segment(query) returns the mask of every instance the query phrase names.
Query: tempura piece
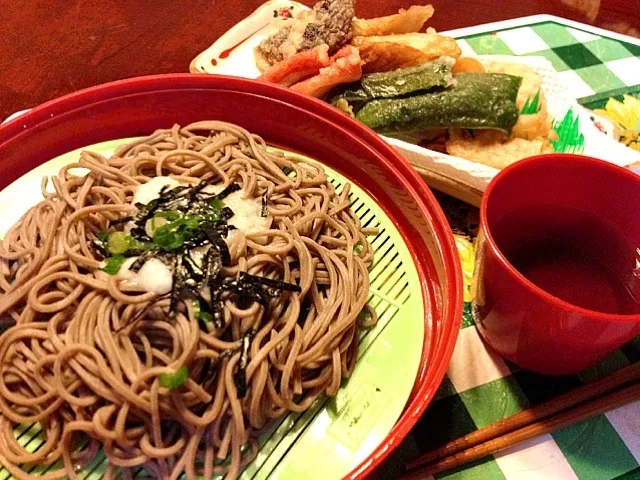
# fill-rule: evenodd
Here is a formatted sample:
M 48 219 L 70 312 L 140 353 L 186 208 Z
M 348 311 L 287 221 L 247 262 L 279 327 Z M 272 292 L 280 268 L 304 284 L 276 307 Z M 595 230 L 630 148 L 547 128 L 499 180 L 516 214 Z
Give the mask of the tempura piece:
M 333 54 L 352 38 L 352 29 L 351 24 L 355 14 L 354 5 L 354 0 L 321 0 L 311 10 L 299 12 L 292 22 L 261 42 L 255 50 L 256 62 L 259 68 L 264 72 L 265 67 L 290 58 L 297 53 L 324 44 L 329 45 L 329 53 Z
M 443 56 L 451 57 L 457 59 L 461 54 L 461 50 L 454 39 L 437 34 L 421 33 L 402 34 L 379 36 L 359 36 L 353 38 L 352 44 L 358 48 L 364 64 L 362 70 L 366 73 L 383 72 L 412 66 L 431 61 Z
M 317 75 L 295 84 L 290 89 L 319 98 L 323 97 L 330 91 L 337 86 L 343 84 L 358 81 L 362 76 L 361 60 L 359 54 L 358 49 L 350 45 L 344 45 L 331 59 L 331 65 L 321 69 Z
M 497 129 L 509 135 L 518 118 L 518 110 L 515 101 L 521 81 L 520 77 L 505 74 L 473 73 L 461 73 L 453 77 L 454 83 L 451 87 L 402 97 L 375 99 L 368 102 L 356 112 L 356 119 L 367 125 L 378 133 L 399 133 L 441 128 L 487 129 Z
M 354 36 L 363 36 L 382 35 L 399 34 L 417 32 L 421 30 L 428 19 L 432 17 L 434 13 L 434 8 L 430 5 L 421 6 L 415 5 L 406 10 L 400 9 L 398 14 L 369 19 L 364 19 L 354 18 L 352 25 Z
M 518 76 L 523 78 L 516 102 L 521 113 L 512 133 L 513 136 L 528 140 L 532 140 L 541 137 L 547 137 L 551 134 L 552 118 L 547 109 L 547 102 L 542 87 L 542 79 L 531 67 L 522 64 L 494 61 L 487 64 L 487 71 L 495 73 L 505 73 Z
M 363 72 L 370 73 L 386 72 L 418 65 L 432 60 L 430 56 L 412 47 L 400 44 L 389 42 L 379 42 L 371 43 L 358 40 L 359 41 L 353 43 L 359 48 L 361 57 L 363 61 Z M 356 37 L 359 39 L 365 39 L 369 37 Z
M 486 66 L 486 71 L 494 73 L 505 73 L 521 77 L 523 80 L 516 102 L 520 110 L 523 109 L 527 100 L 534 97 L 541 88 L 542 84 L 542 80 L 538 74 L 530 67 L 525 64 L 496 61 L 491 61 Z
M 370 42 L 391 42 L 410 46 L 427 54 L 433 59 L 443 56 L 451 57 L 458 59 L 461 55 L 461 50 L 455 39 L 434 33 L 407 33 L 405 34 L 400 34 L 381 36 L 374 36 L 364 37 Z
M 473 134 L 465 130 L 451 130 L 449 139 L 446 143 L 447 152 L 451 155 L 499 169 L 504 168 L 517 161 L 531 156 L 553 152 L 553 148 L 548 138 L 538 138 L 531 140 L 527 140 L 520 138 L 514 138 L 508 139 L 502 132 L 486 130 L 481 131 L 475 130 Z
M 512 132 L 512 136 L 525 139 L 526 140 L 532 140 L 539 137 L 550 137 L 555 133 L 552 129 L 552 116 L 546 111 L 546 104 L 537 114 L 520 114 L 518 120 L 514 126 Z
M 330 58 L 328 54 L 329 49 L 328 45 L 324 44 L 312 49 L 300 52 L 295 55 L 288 60 L 284 60 L 272 66 L 262 75 L 257 79 L 270 83 L 274 83 L 286 86 L 290 86 L 302 80 L 318 73 L 321 68 L 326 67 L 330 64 Z
M 474 58 L 468 57 L 459 57 L 453 67 L 452 71 L 455 74 L 467 72 L 476 72 L 480 73 L 485 72 L 485 69 L 481 62 Z

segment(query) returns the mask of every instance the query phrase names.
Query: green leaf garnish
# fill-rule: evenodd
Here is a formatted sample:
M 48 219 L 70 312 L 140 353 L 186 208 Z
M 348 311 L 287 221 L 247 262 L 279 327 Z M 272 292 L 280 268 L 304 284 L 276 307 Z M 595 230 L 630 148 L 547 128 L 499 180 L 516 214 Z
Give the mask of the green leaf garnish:
M 159 375 L 159 382 L 161 386 L 170 389 L 175 389 L 180 387 L 185 384 L 189 377 L 189 370 L 187 366 L 182 366 L 174 373 L 163 373 Z
M 579 123 L 580 119 L 579 115 L 570 108 L 567 112 L 564 118 L 560 121 L 554 120 L 552 128 L 557 132 L 558 140 L 550 140 L 555 152 L 562 153 L 582 153 L 584 150 L 585 142 L 583 133 L 581 133 Z
M 541 108 L 539 102 L 540 92 L 539 88 L 536 94 L 533 98 L 528 97 L 520 113 L 523 114 L 535 114 L 539 112 Z
M 116 275 L 119 271 L 126 259 L 123 255 L 116 255 L 106 259 L 106 265 L 99 270 L 101 270 L 110 275 Z

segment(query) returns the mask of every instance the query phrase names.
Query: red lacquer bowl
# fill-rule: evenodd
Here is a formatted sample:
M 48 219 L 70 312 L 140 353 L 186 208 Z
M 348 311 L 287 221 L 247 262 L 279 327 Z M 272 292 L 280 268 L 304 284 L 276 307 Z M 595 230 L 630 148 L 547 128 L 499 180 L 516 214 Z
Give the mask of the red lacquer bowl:
M 236 123 L 261 136 L 270 144 L 317 159 L 358 185 L 377 202 L 396 225 L 415 261 L 425 308 L 425 335 L 421 363 L 412 393 L 401 417 L 393 429 L 371 455 L 345 478 L 365 478 L 406 436 L 432 399 L 445 374 L 452 354 L 460 323 L 462 306 L 462 280 L 459 260 L 450 228 L 434 197 L 412 167 L 374 132 L 321 101 L 279 87 L 234 77 L 188 75 L 179 74 L 137 78 L 112 83 L 84 90 L 44 104 L 0 127 L 0 190 L 27 172 L 50 159 L 77 148 L 108 140 L 148 134 L 156 129 L 203 120 L 214 119 Z
M 479 332 L 493 349 L 520 367 L 548 375 L 565 375 L 579 372 L 601 360 L 640 333 L 640 316 L 636 298 L 640 283 L 635 273 L 640 235 L 640 218 L 635 214 L 640 197 L 640 176 L 626 169 L 604 161 L 580 155 L 562 154 L 546 154 L 517 162 L 501 171 L 492 181 L 484 194 L 480 215 L 480 229 L 475 283 L 474 316 Z M 572 251 L 580 251 L 576 246 L 582 246 L 602 259 L 607 268 L 596 270 L 580 256 L 578 262 L 568 262 L 561 243 L 555 243 L 551 257 L 539 250 L 535 257 L 535 278 L 520 270 L 512 252 L 549 237 L 570 243 Z M 530 264 L 525 267 L 531 275 Z

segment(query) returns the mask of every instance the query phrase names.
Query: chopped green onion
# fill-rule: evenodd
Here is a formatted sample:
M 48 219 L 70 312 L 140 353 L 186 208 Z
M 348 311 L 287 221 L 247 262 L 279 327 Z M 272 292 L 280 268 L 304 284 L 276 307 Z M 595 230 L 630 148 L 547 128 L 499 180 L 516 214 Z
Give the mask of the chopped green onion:
M 370 322 L 372 318 L 371 312 L 368 309 L 364 308 L 358 313 L 357 320 L 358 324 L 366 324 Z
M 114 232 L 109 235 L 107 243 L 107 248 L 111 254 L 122 254 L 126 252 L 129 248 L 129 243 L 127 239 L 128 235 L 123 232 Z
M 153 216 L 156 218 L 163 218 L 170 221 L 174 221 L 179 219 L 182 215 L 179 211 L 175 210 L 170 210 L 168 211 L 158 212 Z
M 201 309 L 201 305 L 199 300 L 193 300 L 193 306 L 195 318 L 202 320 L 206 322 L 210 322 L 213 320 L 212 315 L 211 313 L 204 311 Z
M 136 239 L 132 236 L 127 236 L 128 248 L 129 251 L 133 250 L 138 251 L 143 251 L 148 250 L 154 247 L 153 243 L 147 242 L 143 242 Z
M 149 234 L 153 235 L 153 232 L 157 229 L 168 224 L 170 222 L 166 218 L 153 216 L 155 217 L 149 219 L 145 225 L 145 231 Z
M 102 242 L 106 245 L 110 235 L 108 232 L 104 231 L 100 231 L 96 233 L 96 237 Z
M 110 275 L 116 275 L 119 271 L 126 259 L 123 255 L 116 255 L 106 259 L 106 265 L 100 269 Z
M 193 215 L 184 217 L 155 229 L 153 233 L 153 242 L 165 251 L 169 251 L 177 249 L 183 246 L 185 242 L 197 236 L 200 232 L 200 224 L 210 220 L 215 216 L 212 214 L 204 214 L 202 215 Z M 214 219 L 218 219 L 217 214 Z
M 201 310 L 200 301 L 198 300 L 192 300 L 193 309 L 194 311 L 194 315 L 197 317 Z
M 357 242 L 354 247 L 353 250 L 354 254 L 359 255 L 364 249 L 363 245 L 359 242 Z
M 196 314 L 196 318 L 202 320 L 206 322 L 212 322 L 213 320 L 212 314 L 208 312 L 204 311 L 200 311 Z
M 197 236 L 200 231 L 200 225 L 197 219 L 192 216 L 187 216 L 182 219 L 172 223 L 171 225 L 177 224 L 177 232 L 182 235 L 185 239 L 189 239 Z
M 183 236 L 171 231 L 171 224 L 166 226 L 161 227 L 156 230 L 153 235 L 153 242 L 157 245 L 162 249 L 166 251 L 174 250 L 180 248 L 184 244 L 185 240 Z
M 159 382 L 161 386 L 170 389 L 175 389 L 180 387 L 185 384 L 189 377 L 189 370 L 187 366 L 182 366 L 174 373 L 163 373 L 159 375 Z
M 128 235 L 123 232 L 117 231 L 108 235 L 107 245 L 106 246 L 110 253 L 117 255 L 121 255 L 131 250 L 140 251 L 148 250 L 154 246 L 148 242 L 142 242 L 129 235 Z
M 214 198 L 210 203 L 211 208 L 215 211 L 220 212 L 225 206 L 224 202 L 220 199 L 218 198 Z

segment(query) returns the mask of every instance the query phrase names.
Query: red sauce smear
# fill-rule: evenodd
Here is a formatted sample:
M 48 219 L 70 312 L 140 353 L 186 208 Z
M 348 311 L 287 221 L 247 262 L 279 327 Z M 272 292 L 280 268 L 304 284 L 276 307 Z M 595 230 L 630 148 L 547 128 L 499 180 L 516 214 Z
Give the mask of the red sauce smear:
M 229 56 L 233 51 L 247 40 L 253 36 L 253 34 L 247 37 L 232 47 L 221 52 L 218 58 L 221 59 L 225 59 L 229 57 Z
M 217 64 L 217 62 L 215 58 L 212 58 L 211 60 L 211 64 L 214 66 L 218 65 Z

